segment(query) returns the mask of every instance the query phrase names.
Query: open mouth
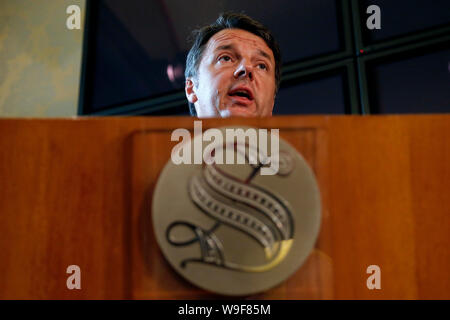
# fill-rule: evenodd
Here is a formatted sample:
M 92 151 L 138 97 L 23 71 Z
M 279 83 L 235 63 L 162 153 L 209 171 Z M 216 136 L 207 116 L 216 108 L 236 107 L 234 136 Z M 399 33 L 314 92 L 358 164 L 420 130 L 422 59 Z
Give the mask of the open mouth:
M 246 89 L 238 88 L 239 89 L 235 89 L 229 92 L 228 95 L 232 97 L 243 98 L 248 100 L 251 101 L 253 100 L 253 96 L 250 90 Z

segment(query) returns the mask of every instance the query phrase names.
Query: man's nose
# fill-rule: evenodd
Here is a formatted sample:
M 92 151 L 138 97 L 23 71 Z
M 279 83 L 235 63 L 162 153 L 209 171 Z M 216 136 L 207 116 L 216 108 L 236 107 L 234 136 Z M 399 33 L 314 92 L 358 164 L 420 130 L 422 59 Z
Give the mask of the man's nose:
M 253 80 L 253 76 L 252 67 L 244 62 L 241 62 L 238 67 L 235 71 L 234 76 L 236 79 L 240 78 L 244 78 L 247 77 L 251 80 Z

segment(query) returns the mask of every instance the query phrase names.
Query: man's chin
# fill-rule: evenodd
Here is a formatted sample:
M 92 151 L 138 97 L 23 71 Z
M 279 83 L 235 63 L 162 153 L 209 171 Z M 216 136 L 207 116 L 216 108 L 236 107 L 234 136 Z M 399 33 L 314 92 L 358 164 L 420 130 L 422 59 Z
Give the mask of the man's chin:
M 260 117 L 261 115 L 255 110 L 251 109 L 247 107 L 236 106 L 232 106 L 232 107 L 225 108 L 227 109 L 221 111 L 221 116 L 224 117 Z

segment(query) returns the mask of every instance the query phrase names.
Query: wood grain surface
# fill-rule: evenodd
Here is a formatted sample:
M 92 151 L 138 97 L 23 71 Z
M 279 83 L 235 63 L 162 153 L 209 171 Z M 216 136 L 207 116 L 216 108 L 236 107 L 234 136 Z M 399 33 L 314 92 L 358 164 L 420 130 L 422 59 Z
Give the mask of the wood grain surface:
M 176 143 L 170 141 L 170 133 L 177 128 L 193 129 L 193 119 L 188 117 L 130 118 L 31 119 L 0 119 L 0 299 L 133 299 L 222 298 L 192 286 L 174 272 L 163 257 L 155 242 L 151 220 L 152 193 L 160 171 L 169 159 L 171 150 Z M 450 200 L 450 115 L 421 115 L 417 116 L 290 116 L 265 119 L 212 119 L 203 121 L 203 128 L 240 125 L 280 129 L 280 136 L 300 151 L 315 172 L 320 187 L 322 202 L 322 223 L 319 238 L 314 250 L 301 268 L 283 284 L 267 292 L 247 298 L 266 299 L 450 299 Z M 81 290 L 68 290 L 66 267 L 75 264 L 81 267 Z M 368 265 L 378 265 L 381 269 L 381 290 L 369 290 L 366 285 Z

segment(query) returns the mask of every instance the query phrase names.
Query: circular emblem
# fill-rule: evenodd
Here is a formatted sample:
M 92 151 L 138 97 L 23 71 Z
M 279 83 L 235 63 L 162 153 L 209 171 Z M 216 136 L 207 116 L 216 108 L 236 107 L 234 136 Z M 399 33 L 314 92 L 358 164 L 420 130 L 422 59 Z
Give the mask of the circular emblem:
M 154 192 L 152 211 L 153 226 L 157 241 L 165 257 L 177 272 L 192 283 L 206 290 L 225 295 L 249 295 L 270 289 L 285 280 L 301 266 L 313 249 L 320 228 L 320 195 L 313 172 L 300 154 L 286 142 L 264 129 L 228 127 L 230 128 L 211 129 L 180 144 L 179 148 L 172 151 L 185 157 L 186 162 L 177 164 L 172 156 L 161 173 Z M 227 130 L 241 130 L 237 136 L 244 132 L 249 139 L 228 140 Z

